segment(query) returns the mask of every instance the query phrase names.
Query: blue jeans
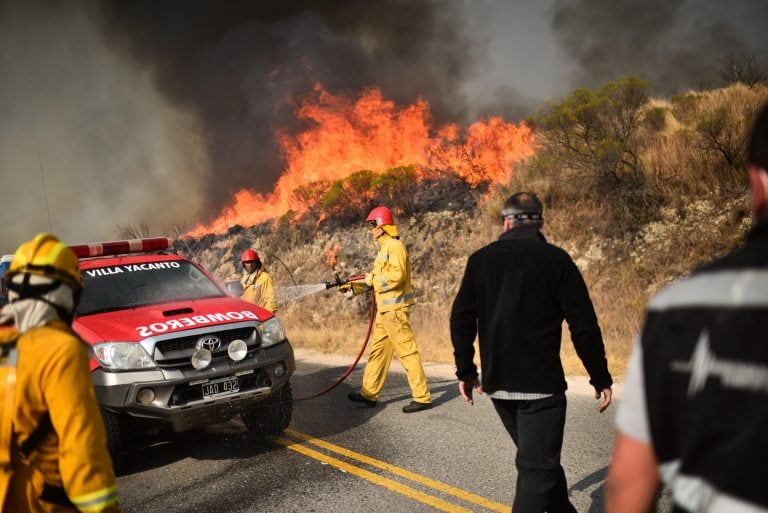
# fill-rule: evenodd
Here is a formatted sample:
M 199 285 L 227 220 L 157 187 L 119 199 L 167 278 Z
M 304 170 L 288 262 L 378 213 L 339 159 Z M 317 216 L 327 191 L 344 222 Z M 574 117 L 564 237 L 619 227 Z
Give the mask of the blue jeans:
M 492 399 L 494 406 L 502 421 L 517 447 L 516 466 L 518 473 L 515 496 L 512 508 L 513 513 L 576 513 L 575 509 L 569 500 L 566 479 L 560 460 L 564 430 L 567 402 L 564 394 L 556 394 L 547 398 L 534 400 L 506 400 Z

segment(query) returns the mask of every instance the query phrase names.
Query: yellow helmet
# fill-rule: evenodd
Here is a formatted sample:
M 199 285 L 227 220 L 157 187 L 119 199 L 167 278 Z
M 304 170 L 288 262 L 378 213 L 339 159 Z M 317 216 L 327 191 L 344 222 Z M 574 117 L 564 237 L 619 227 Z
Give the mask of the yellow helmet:
M 31 240 L 21 244 L 13 256 L 7 275 L 9 279 L 16 274 L 34 274 L 51 278 L 69 284 L 77 294 L 83 287 L 83 282 L 79 267 L 79 261 L 73 250 L 53 235 L 41 233 Z

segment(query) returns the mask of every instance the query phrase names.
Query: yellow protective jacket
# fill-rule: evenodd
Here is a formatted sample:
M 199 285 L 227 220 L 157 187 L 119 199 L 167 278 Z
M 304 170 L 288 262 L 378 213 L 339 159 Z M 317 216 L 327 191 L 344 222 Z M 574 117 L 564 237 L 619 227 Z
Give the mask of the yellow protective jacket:
M 241 299 L 248 301 L 266 309 L 273 313 L 276 313 L 278 307 L 276 297 L 273 281 L 270 275 L 262 269 L 252 273 L 246 274 L 240 279 L 244 289 Z
M 414 304 L 415 298 L 411 285 L 410 274 L 410 265 L 407 251 L 404 244 L 398 239 L 393 238 L 385 233 L 378 238 L 379 250 L 371 273 L 366 274 L 365 281 L 366 285 L 373 287 L 375 293 L 377 310 L 381 312 L 391 311 Z
M 13 458 L 13 470 L 3 511 L 19 513 L 25 512 L 46 513 L 70 512 L 119 513 L 115 476 L 111 460 L 107 450 L 105 430 L 91 380 L 87 350 L 82 341 L 62 321 L 53 321 L 42 327 L 33 328 L 17 339 L 18 357 L 14 420 L 14 448 L 19 447 L 34 431 L 46 413 L 50 416 L 52 426 L 26 459 L 17 449 Z M 64 505 L 68 500 L 77 507 Z M 40 499 L 54 497 L 53 502 Z

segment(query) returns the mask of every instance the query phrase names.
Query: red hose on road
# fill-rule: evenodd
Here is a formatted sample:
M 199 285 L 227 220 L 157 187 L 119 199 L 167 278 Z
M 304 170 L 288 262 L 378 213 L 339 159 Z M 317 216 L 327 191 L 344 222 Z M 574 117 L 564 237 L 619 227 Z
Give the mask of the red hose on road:
M 341 377 L 341 378 L 334 383 L 329 387 L 315 394 L 305 397 L 292 399 L 294 402 L 308 400 L 316 398 L 329 392 L 335 388 L 345 380 L 352 372 L 358 363 L 364 352 L 370 337 L 375 316 L 376 306 L 375 297 L 372 290 L 371 297 L 372 302 L 368 327 L 365 339 L 359 352 L 353 363 L 351 365 Z

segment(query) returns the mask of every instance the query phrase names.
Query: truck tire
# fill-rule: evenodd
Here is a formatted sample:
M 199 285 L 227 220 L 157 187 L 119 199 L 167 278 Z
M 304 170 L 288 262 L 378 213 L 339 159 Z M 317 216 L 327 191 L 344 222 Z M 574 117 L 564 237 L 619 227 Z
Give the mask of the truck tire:
M 123 446 L 124 438 L 121 427 L 120 415 L 100 407 L 107 438 L 107 449 L 112 460 L 113 466 L 116 471 L 120 468 L 122 461 Z
M 242 411 L 241 417 L 246 427 L 252 432 L 260 436 L 273 435 L 279 435 L 287 428 L 291 420 L 292 416 L 293 401 L 290 383 L 286 383 L 283 387 L 274 392 L 267 398 Z

